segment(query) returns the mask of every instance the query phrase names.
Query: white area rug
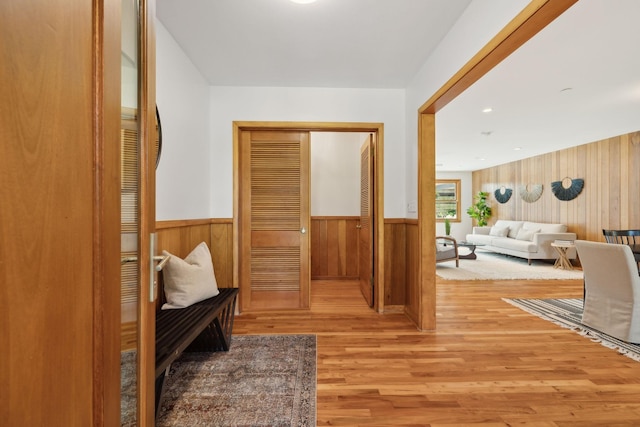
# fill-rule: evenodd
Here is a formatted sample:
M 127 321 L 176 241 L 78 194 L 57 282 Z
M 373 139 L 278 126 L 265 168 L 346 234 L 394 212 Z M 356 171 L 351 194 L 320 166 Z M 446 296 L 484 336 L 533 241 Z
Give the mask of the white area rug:
M 478 248 L 476 252 L 478 258 L 474 260 L 461 259 L 459 268 L 455 268 L 455 261 L 436 263 L 436 274 L 441 278 L 447 280 L 524 280 L 583 279 L 583 270 L 563 270 L 554 268 L 552 263 L 548 261 L 533 260 L 531 265 L 524 259 L 483 251 Z

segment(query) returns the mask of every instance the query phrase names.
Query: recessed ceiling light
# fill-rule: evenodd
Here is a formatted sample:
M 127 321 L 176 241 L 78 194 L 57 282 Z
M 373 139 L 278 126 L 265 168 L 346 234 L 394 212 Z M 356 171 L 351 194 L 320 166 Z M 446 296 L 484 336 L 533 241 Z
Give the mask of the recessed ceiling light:
M 519 151 L 523 148 L 519 147 L 516 147 L 512 150 L 517 151 Z
M 487 137 L 491 135 L 494 132 L 492 131 L 483 131 L 480 133 L 484 136 L 488 136 Z
M 561 94 L 563 92 L 567 92 L 572 90 L 572 88 L 571 87 L 567 87 L 560 90 Z
M 295 3 L 302 4 L 309 4 L 314 2 L 317 0 L 289 0 Z
M 481 111 L 484 113 L 489 113 L 493 111 L 491 107 L 486 107 L 488 108 L 485 108 Z

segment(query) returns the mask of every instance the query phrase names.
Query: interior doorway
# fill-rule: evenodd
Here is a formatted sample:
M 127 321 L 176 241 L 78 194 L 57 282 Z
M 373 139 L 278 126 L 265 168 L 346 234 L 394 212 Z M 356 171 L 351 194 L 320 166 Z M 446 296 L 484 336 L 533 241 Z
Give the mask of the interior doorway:
M 373 148 L 373 134 L 357 132 L 310 132 L 311 174 L 311 280 L 323 283 L 327 281 L 346 284 L 350 279 L 362 282 L 362 295 L 369 306 L 373 306 L 375 290 L 371 280 L 374 276 L 373 253 L 373 230 L 371 226 L 373 215 L 373 183 L 370 178 L 374 170 L 371 164 L 373 157 L 368 155 Z M 363 164 L 363 147 L 365 147 L 366 160 Z
M 375 140 L 372 159 L 374 164 L 372 180 L 374 190 L 373 195 L 373 248 L 372 263 L 375 274 L 372 283 L 374 297 L 372 307 L 379 312 L 384 311 L 384 299 L 378 296 L 384 295 L 384 267 L 383 263 L 384 237 L 383 158 L 383 125 L 379 123 L 336 123 L 256 122 L 234 122 L 234 260 L 234 282 L 239 284 L 241 294 L 248 285 L 247 269 L 242 267 L 247 250 L 240 243 L 244 237 L 247 241 L 247 232 L 246 220 L 242 221 L 247 215 L 242 211 L 247 209 L 247 197 L 242 195 L 243 175 L 241 170 L 242 132 L 276 132 L 280 131 L 311 132 L 354 132 L 372 134 Z M 247 309 L 241 306 L 240 310 Z

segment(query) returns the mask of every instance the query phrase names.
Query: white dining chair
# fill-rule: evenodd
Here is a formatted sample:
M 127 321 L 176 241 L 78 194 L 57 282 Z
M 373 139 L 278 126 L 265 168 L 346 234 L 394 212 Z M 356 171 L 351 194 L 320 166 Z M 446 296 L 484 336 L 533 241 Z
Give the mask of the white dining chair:
M 631 249 L 628 245 L 576 240 L 575 245 L 584 272 L 585 288 L 585 296 L 582 323 L 587 326 L 627 342 L 640 343 L 640 278 L 638 274 L 636 262 Z

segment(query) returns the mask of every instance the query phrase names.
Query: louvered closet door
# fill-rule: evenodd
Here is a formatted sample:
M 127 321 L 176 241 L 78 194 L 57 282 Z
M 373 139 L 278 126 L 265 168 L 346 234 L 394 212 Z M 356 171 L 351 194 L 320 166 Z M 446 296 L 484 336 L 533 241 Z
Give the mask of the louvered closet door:
M 309 241 L 309 132 L 273 131 L 243 131 L 240 136 L 241 199 L 240 226 L 241 243 L 240 260 L 240 286 L 242 310 L 296 309 L 309 307 L 309 284 L 310 280 Z
M 373 150 L 374 144 L 373 135 L 369 135 L 361 147 L 361 169 L 360 204 L 361 208 L 359 236 L 359 265 L 360 287 L 362 294 L 370 307 L 373 307 L 374 301 L 373 248 L 373 179 Z

